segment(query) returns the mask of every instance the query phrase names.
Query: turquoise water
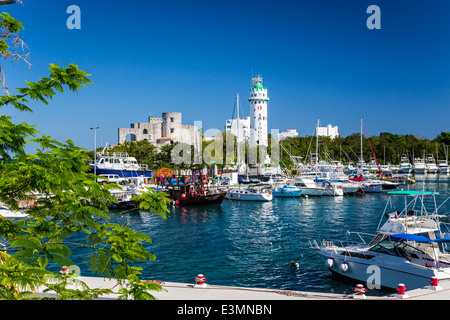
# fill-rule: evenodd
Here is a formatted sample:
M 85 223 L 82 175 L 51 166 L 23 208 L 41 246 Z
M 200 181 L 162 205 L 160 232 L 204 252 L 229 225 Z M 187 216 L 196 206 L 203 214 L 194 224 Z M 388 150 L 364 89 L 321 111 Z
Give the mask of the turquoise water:
M 368 194 L 361 196 L 327 197 L 302 199 L 274 198 L 273 202 L 259 203 L 241 202 L 225 200 L 221 206 L 205 206 L 173 208 L 166 219 L 147 212 L 132 212 L 113 218 L 116 223 L 127 223 L 135 230 L 149 235 L 153 242 L 148 245 L 148 251 L 157 256 L 156 260 L 140 264 L 144 268 L 142 278 L 173 282 L 194 283 L 195 276 L 200 273 L 204 274 L 209 284 L 295 290 L 345 293 L 350 292 L 355 283 L 338 281 L 332 277 L 315 250 L 310 249 L 309 240 L 345 240 L 345 234 L 347 230 L 374 234 L 379 223 L 388 198 L 386 194 Z M 442 194 L 437 198 L 439 203 L 448 198 L 450 182 L 449 177 L 435 176 L 426 176 L 425 189 L 431 191 L 438 191 Z M 416 177 L 417 183 L 403 189 L 421 190 L 423 186 L 423 179 Z M 450 215 L 450 200 L 441 208 L 440 213 Z M 300 265 L 299 270 L 292 270 L 289 263 L 295 259 Z M 88 267 L 82 267 L 82 275 L 89 275 Z M 403 204 L 405 198 L 399 197 L 396 202 Z M 84 255 L 84 251 L 80 250 L 75 255 Z

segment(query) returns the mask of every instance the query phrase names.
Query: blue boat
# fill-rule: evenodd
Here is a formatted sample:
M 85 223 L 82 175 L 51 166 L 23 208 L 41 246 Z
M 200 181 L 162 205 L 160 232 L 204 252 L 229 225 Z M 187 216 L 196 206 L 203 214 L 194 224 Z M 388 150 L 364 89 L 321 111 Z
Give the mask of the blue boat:
M 141 176 L 150 178 L 152 175 L 152 171 L 148 169 L 147 165 L 143 164 L 138 164 L 136 158 L 130 156 L 126 153 L 106 153 L 102 152 L 97 154 L 97 158 L 95 163 L 88 164 L 92 167 L 91 168 L 90 173 L 94 173 L 97 175 L 116 174 L 120 177 L 139 177 Z
M 284 197 L 297 198 L 301 196 L 302 192 L 302 190 L 294 186 L 288 185 L 284 185 L 283 187 L 277 188 L 272 189 L 272 193 L 274 197 Z

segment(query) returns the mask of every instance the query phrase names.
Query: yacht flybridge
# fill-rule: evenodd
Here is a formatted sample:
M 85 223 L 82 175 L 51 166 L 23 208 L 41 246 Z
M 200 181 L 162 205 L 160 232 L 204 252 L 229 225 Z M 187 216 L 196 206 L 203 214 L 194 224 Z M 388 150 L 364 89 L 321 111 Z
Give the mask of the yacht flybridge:
M 381 217 L 379 227 L 383 219 L 387 219 L 378 229 L 376 234 L 368 243 L 363 240 L 365 234 L 354 232 L 347 232 L 347 244 L 339 246 L 330 241 L 311 242 L 311 247 L 319 250 L 318 254 L 324 258 L 326 267 L 333 273 L 361 281 L 367 282 L 367 286 L 374 285 L 396 289 L 399 283 L 403 283 L 409 289 L 413 289 L 423 287 L 429 284 L 433 276 L 442 281 L 450 281 L 450 255 L 446 250 L 446 245 L 450 240 L 448 224 L 441 221 L 442 216 L 438 215 L 435 196 L 438 192 L 412 191 L 392 191 L 387 194 L 394 196 L 405 195 L 405 207 L 402 211 L 386 210 L 394 204 L 391 196 Z M 427 202 L 426 197 L 434 197 L 434 207 L 433 212 L 428 212 L 423 204 Z M 350 243 L 348 237 L 352 235 L 359 235 L 359 243 Z M 375 266 L 380 274 L 371 276 Z M 448 197 L 441 206 L 450 198 Z

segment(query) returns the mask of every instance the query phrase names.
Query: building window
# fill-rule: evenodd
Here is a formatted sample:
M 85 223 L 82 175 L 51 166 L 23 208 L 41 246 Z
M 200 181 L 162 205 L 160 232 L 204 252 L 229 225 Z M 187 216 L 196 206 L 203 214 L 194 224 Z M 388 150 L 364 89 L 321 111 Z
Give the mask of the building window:
M 170 128 L 170 133 L 174 133 L 174 128 Z
M 148 134 L 148 130 L 146 129 L 144 129 L 143 132 L 143 134 Z
M 174 122 L 174 118 L 172 117 L 170 117 L 170 122 Z

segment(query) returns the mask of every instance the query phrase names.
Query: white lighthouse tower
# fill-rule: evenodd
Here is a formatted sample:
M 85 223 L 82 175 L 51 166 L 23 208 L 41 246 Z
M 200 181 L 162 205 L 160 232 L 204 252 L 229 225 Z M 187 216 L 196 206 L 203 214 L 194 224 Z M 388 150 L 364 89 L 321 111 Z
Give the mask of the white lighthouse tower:
M 259 74 L 258 76 L 252 78 L 253 87 L 250 90 L 250 96 L 248 100 L 250 104 L 250 146 L 268 146 L 268 133 L 267 110 L 267 103 L 269 100 L 267 93 L 267 88 L 264 88 L 262 84 L 262 78 Z

